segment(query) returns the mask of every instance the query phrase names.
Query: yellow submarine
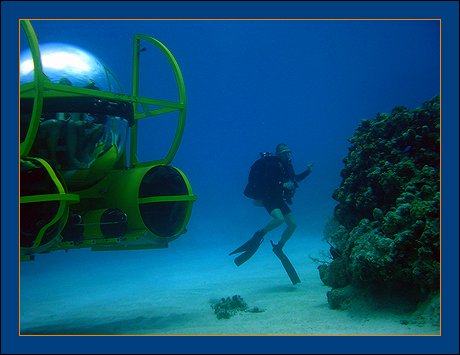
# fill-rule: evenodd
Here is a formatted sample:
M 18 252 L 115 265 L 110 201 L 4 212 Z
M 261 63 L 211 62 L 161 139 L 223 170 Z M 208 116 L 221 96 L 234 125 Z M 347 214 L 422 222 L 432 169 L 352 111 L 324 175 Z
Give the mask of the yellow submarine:
M 183 77 L 175 58 L 166 46 L 156 39 L 143 35 L 134 35 L 133 48 L 132 95 L 122 93 L 117 78 L 99 59 L 82 49 L 68 45 L 40 45 L 31 22 L 27 20 L 20 20 L 28 49 L 21 52 L 20 65 L 20 245 L 21 261 L 32 260 L 37 253 L 84 248 L 100 251 L 163 248 L 185 233 L 196 197 L 185 174 L 171 163 L 179 147 L 183 135 L 186 112 L 186 97 Z M 146 48 L 158 51 L 166 57 L 176 83 L 178 100 L 174 101 L 139 96 L 140 74 L 140 61 Z M 141 161 L 138 157 L 139 122 L 173 114 L 177 121 L 173 140 L 165 156 L 151 161 Z

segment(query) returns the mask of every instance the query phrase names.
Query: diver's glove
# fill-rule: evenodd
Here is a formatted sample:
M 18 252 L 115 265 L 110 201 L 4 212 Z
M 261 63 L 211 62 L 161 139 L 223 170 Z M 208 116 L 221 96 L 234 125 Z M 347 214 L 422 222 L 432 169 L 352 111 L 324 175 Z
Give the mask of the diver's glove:
M 312 171 L 312 168 L 314 164 L 314 162 L 310 163 L 307 167 L 306 170 L 310 172 Z

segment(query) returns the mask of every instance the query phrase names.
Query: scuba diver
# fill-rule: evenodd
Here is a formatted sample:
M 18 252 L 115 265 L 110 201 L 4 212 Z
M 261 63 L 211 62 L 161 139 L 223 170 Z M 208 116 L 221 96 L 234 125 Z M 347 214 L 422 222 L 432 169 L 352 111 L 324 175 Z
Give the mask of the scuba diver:
M 293 283 L 294 284 L 301 282 L 297 274 L 282 250 L 284 246 L 296 229 L 296 222 L 291 210 L 288 205 L 292 205 L 292 200 L 299 182 L 306 178 L 311 173 L 313 164 L 309 164 L 304 172 L 296 175 L 292 163 L 292 151 L 286 144 L 281 143 L 276 146 L 276 154 L 266 153 L 261 153 L 261 158 L 256 161 L 252 166 L 249 175 L 248 183 L 244 191 L 245 195 L 254 200 L 255 205 L 264 207 L 272 218 L 263 228 L 255 232 L 251 239 L 228 255 L 242 253 L 233 260 L 238 267 L 251 258 L 255 253 L 264 239 L 265 235 L 285 223 L 287 226 L 277 244 L 271 241 L 274 253 L 281 261 Z

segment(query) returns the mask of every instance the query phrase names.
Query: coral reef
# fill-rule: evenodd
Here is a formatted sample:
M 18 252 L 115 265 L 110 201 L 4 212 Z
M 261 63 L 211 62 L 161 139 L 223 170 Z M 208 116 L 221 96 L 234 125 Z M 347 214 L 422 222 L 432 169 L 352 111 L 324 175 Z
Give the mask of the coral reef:
M 248 308 L 248 306 L 241 296 L 235 295 L 231 297 L 221 298 L 220 301 L 211 301 L 211 307 L 216 315 L 218 319 L 228 319 L 233 316 L 239 312 L 244 312 L 259 313 L 264 311 L 257 307 Z
M 354 289 L 382 290 L 407 293 L 417 302 L 422 301 L 439 291 L 440 275 L 440 110 L 439 97 L 435 97 L 415 110 L 399 107 L 394 108 L 390 114 L 378 114 L 375 119 L 363 120 L 350 139 L 351 146 L 344 160 L 345 166 L 341 172 L 342 181 L 340 187 L 334 191 L 333 197 L 338 203 L 331 219 L 325 228 L 324 237 L 331 246 L 332 262 L 318 266 L 322 282 L 332 287 L 332 294 L 328 296 L 335 308 L 339 307 L 336 300 L 352 293 L 340 289 L 351 285 Z

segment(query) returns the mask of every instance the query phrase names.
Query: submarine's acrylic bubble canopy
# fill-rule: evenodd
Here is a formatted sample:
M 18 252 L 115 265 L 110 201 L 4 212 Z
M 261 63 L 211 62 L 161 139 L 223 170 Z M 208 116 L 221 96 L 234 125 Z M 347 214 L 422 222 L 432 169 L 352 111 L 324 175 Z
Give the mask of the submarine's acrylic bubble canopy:
M 123 93 L 117 80 L 109 69 L 97 58 L 87 51 L 72 45 L 61 43 L 47 43 L 40 45 L 40 54 L 44 73 L 52 83 L 57 83 L 63 78 L 69 79 L 73 86 L 84 87 L 91 83 L 95 84 L 97 89 L 110 92 L 119 93 Z M 20 57 L 20 83 L 23 84 L 34 81 L 34 65 L 30 49 L 21 52 Z

